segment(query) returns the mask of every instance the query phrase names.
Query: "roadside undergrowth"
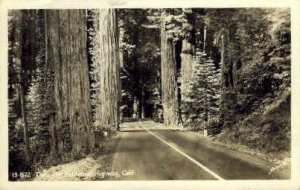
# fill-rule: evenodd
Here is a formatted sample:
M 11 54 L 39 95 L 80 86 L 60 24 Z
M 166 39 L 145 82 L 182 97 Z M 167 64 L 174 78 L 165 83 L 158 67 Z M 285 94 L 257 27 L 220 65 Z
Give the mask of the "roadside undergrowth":
M 255 155 L 275 165 L 270 171 L 271 172 L 284 169 L 290 169 L 291 165 L 290 153 L 291 149 L 291 127 L 290 96 L 290 90 L 285 92 L 283 92 L 274 99 L 271 104 L 269 103 L 263 104 L 251 114 L 237 122 L 232 128 L 225 128 L 220 134 L 210 137 L 215 142 L 221 144 L 229 148 Z

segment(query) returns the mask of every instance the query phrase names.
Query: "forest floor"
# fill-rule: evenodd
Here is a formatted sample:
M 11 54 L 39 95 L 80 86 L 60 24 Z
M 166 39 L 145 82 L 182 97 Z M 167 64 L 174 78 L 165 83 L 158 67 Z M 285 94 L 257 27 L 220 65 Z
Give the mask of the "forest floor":
M 180 128 L 168 128 L 162 125 L 149 121 L 137 122 L 127 123 L 121 127 L 122 131 L 112 138 L 106 146 L 105 150 L 87 158 L 70 163 L 56 166 L 42 172 L 42 174 L 34 180 L 137 180 L 183 180 L 240 179 L 288 179 L 290 176 L 290 170 L 277 170 L 271 171 L 274 165 L 253 155 L 231 149 L 222 145 L 217 144 L 195 132 L 183 130 Z
M 112 159 L 112 154 L 107 150 L 103 150 L 101 151 L 90 155 L 83 159 L 77 160 L 69 163 L 63 164 L 57 166 L 53 166 L 40 172 L 34 179 L 34 181 L 86 181 L 99 180 L 108 178 L 108 175 L 113 175 L 101 171 L 109 171 L 111 167 Z

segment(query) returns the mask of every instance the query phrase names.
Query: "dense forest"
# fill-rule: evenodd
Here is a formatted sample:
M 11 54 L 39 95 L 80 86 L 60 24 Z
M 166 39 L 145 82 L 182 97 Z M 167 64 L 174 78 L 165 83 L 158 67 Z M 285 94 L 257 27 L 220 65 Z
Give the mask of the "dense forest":
M 9 171 L 37 171 L 44 167 L 78 159 L 103 148 L 106 139 L 116 134 L 122 122 L 151 119 L 171 128 L 177 126 L 208 135 L 222 142 L 240 144 L 274 157 L 282 159 L 290 157 L 290 141 L 291 137 L 290 122 L 291 72 L 291 38 L 289 9 L 261 9 L 255 8 L 227 9 L 178 8 L 174 9 L 107 9 L 75 10 L 9 10 L 8 30 L 9 34 L 8 86 L 9 116 Z

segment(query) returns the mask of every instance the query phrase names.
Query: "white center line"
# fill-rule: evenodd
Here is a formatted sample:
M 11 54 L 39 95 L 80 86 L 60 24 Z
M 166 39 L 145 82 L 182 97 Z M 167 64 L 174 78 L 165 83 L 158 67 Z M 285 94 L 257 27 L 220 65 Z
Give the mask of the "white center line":
M 221 180 L 225 180 L 225 179 L 221 177 L 212 171 L 202 164 L 185 153 L 183 152 L 173 145 L 169 143 L 154 133 L 147 129 L 148 128 L 143 127 L 146 131 L 154 136 L 161 141 L 166 144 L 179 153 L 201 168 L 216 178 L 216 179 Z

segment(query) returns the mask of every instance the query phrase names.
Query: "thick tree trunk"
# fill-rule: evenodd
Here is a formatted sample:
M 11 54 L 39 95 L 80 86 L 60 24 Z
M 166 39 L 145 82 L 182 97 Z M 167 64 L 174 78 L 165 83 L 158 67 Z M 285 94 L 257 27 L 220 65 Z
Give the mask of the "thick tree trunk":
M 236 57 L 233 57 L 233 53 L 235 50 L 233 45 L 234 41 L 233 41 L 235 33 L 230 30 L 234 30 L 230 28 L 227 29 L 228 32 L 224 34 L 224 37 L 222 37 L 221 51 L 222 71 L 222 99 L 223 127 L 230 127 L 234 124 L 235 120 L 235 109 L 237 102 L 237 95 L 235 87 L 236 81 L 235 74 L 236 70 L 234 70 L 234 62 L 236 61 Z
M 139 104 L 139 100 L 137 96 L 134 96 L 133 107 L 133 113 L 132 118 L 136 119 L 137 117 L 138 119 L 138 109 L 140 102 Z
M 144 119 L 145 117 L 145 105 L 143 104 L 141 104 L 141 119 Z
M 119 126 L 119 112 L 120 90 L 120 75 L 119 50 L 118 43 L 117 24 L 116 11 L 113 9 L 100 9 L 97 13 L 96 20 L 94 21 L 98 22 L 96 29 L 95 43 L 96 45 L 94 49 L 95 53 L 99 55 L 100 59 L 95 64 L 97 69 L 100 69 L 100 72 L 98 72 L 100 81 L 100 104 L 98 109 L 100 109 L 99 113 L 100 115 L 100 126 L 113 130 L 117 130 Z
M 193 80 L 193 50 L 194 48 L 192 44 L 186 39 L 185 38 L 182 42 L 181 64 L 181 90 L 182 100 L 184 101 L 190 90 L 190 85 L 189 85 Z
M 184 14 L 187 20 L 189 26 L 191 26 L 191 30 L 185 35 L 183 40 L 182 41 L 182 48 L 180 56 L 181 56 L 181 100 L 184 101 L 187 99 L 187 96 L 190 90 L 190 86 L 189 84 L 194 81 L 193 76 L 194 72 L 193 70 L 193 66 L 194 60 L 193 62 L 193 57 L 195 53 L 195 19 L 194 14 L 190 11 L 184 11 Z
M 176 77 L 176 72 L 177 74 L 176 68 L 175 51 L 175 47 L 172 40 L 168 39 L 166 30 L 165 25 L 165 13 L 162 13 L 161 32 L 161 70 L 162 92 L 162 101 L 164 114 L 164 125 L 171 126 L 179 124 L 179 114 L 178 109 L 179 111 L 178 98 L 177 93 L 178 89 Z
M 65 151 L 69 151 L 71 150 L 74 155 L 77 155 L 90 152 L 94 147 L 93 131 L 91 123 L 91 114 L 89 88 L 89 80 L 88 65 L 86 51 L 86 25 L 85 10 L 47 10 L 46 16 L 47 46 L 47 63 L 54 73 L 54 93 L 56 112 L 54 125 L 52 125 L 52 149 L 54 154 L 59 154 Z

